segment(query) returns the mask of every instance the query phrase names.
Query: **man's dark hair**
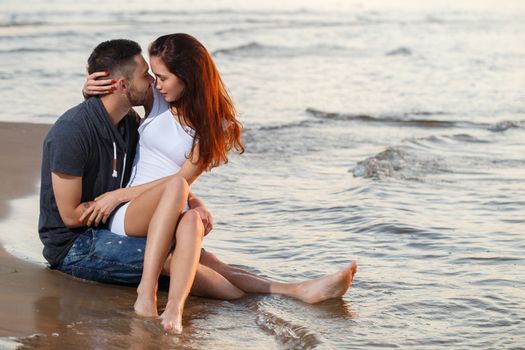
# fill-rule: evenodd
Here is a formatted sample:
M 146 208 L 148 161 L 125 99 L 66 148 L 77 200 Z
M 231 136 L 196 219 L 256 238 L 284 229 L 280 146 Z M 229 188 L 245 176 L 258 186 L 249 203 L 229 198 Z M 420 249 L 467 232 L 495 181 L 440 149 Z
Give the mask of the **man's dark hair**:
M 115 39 L 100 43 L 92 52 L 88 60 L 88 70 L 89 74 L 96 72 L 101 72 L 105 71 L 110 73 L 110 75 L 114 77 L 120 73 L 127 78 L 131 78 L 131 77 L 136 65 L 134 58 L 136 55 L 141 54 L 142 50 L 139 44 L 133 41 L 125 39 Z

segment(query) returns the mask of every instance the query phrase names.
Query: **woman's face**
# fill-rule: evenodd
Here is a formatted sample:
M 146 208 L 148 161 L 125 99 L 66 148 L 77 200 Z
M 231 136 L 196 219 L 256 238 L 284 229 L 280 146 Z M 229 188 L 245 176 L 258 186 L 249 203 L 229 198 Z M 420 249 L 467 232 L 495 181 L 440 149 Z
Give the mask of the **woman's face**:
M 178 100 L 185 88 L 184 82 L 180 79 L 174 74 L 170 72 L 160 57 L 156 56 L 152 56 L 150 59 L 151 68 L 156 78 L 155 85 L 156 88 L 168 103 L 174 102 Z

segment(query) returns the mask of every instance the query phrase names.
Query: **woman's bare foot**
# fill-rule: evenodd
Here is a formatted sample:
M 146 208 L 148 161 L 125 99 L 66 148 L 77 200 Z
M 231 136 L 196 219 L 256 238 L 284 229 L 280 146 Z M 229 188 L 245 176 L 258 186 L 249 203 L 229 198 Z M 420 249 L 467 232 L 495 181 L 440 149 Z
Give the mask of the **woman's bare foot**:
M 138 296 L 134 305 L 134 310 L 137 315 L 144 317 L 158 317 L 156 292 L 152 295 L 149 293 L 141 292 L 139 287 L 137 291 Z
M 181 334 L 183 329 L 182 324 L 182 314 L 183 306 L 176 305 L 172 304 L 168 301 L 168 302 L 164 311 L 160 317 L 162 326 L 167 333 L 174 334 Z
M 357 263 L 353 261 L 349 265 L 336 273 L 328 275 L 312 280 L 298 283 L 296 297 L 304 302 L 314 304 L 328 299 L 340 297 L 345 294 L 351 284 L 355 274 L 357 271 Z

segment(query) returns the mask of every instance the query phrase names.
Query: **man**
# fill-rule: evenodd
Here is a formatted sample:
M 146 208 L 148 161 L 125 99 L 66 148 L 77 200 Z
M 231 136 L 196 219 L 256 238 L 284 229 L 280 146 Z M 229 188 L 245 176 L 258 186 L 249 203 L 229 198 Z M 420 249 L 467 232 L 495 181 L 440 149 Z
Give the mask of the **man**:
M 112 282 L 126 282 L 111 265 L 114 262 L 126 263 L 127 257 L 113 247 L 101 253 L 101 259 L 78 259 L 82 254 L 82 249 L 110 238 L 109 231 L 87 228 L 85 223 L 77 221 L 94 199 L 104 193 L 119 188 L 127 179 L 135 148 L 138 121 L 130 111 L 132 105 L 143 105 L 146 94 L 153 79 L 148 73 L 148 66 L 141 54 L 141 47 L 132 41 L 119 40 L 106 43 L 104 58 L 106 69 L 111 70 L 115 78 L 120 78 L 123 94 L 110 99 L 90 98 L 63 114 L 51 129 L 44 141 L 41 181 L 39 232 L 44 246 L 43 255 L 52 267 L 81 278 Z M 143 239 L 126 240 L 126 249 L 144 249 Z M 90 60 L 96 60 L 95 52 L 91 55 Z
M 151 97 L 150 86 L 154 79 L 148 72 L 148 66 L 141 54 L 140 46 L 132 41 L 120 39 L 105 42 L 96 47 L 88 61 L 90 79 L 101 75 L 93 72 L 104 70 L 109 72 L 112 89 L 99 97 L 91 97 L 63 114 L 50 130 L 44 142 L 41 185 L 39 233 L 44 246 L 43 254 L 51 267 L 80 278 L 110 283 L 135 284 L 139 282 L 142 272 L 146 238 L 120 236 L 97 226 L 106 220 L 100 215 L 79 221 L 85 211 L 96 205 L 93 201 L 96 197 L 125 185 L 129 176 L 130 165 L 133 159 L 137 135 L 137 118 L 130 107 L 144 104 L 148 114 Z M 274 282 L 223 263 L 209 252 L 203 251 L 191 291 L 194 295 L 225 299 L 239 298 L 248 293 L 274 293 L 286 295 L 311 303 L 343 295 L 350 285 L 356 270 L 354 262 L 335 274 L 308 281 L 290 284 Z M 190 207 L 199 209 L 208 232 L 211 228 L 211 217 L 201 201 L 190 195 Z M 166 330 L 180 330 L 180 319 L 176 325 L 165 325 Z M 171 256 L 167 259 L 165 271 L 168 275 Z

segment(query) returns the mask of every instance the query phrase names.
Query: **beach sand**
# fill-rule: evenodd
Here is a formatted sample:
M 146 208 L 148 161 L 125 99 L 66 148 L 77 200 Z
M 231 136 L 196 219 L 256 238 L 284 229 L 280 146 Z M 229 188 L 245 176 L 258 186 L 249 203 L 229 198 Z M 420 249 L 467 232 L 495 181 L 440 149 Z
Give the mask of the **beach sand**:
M 40 171 L 42 141 L 50 125 L 0 122 L 0 165 L 1 169 L 0 190 L 0 244 L 0 269 L 0 349 L 108 349 L 185 348 L 213 348 L 232 340 L 236 335 L 226 330 L 215 337 L 208 336 L 212 332 L 216 332 L 214 325 L 226 322 L 220 319 L 202 324 L 196 329 L 191 324 L 201 322 L 204 313 L 208 316 L 208 310 L 221 310 L 220 315 L 238 311 L 228 302 L 190 297 L 186 304 L 184 321 L 185 333 L 179 337 L 169 336 L 162 331 L 159 320 L 136 317 L 132 309 L 137 291 L 132 287 L 104 284 L 81 280 L 48 268 L 45 264 L 40 252 L 42 247 L 37 235 L 39 175 Z M 167 301 L 167 294 L 164 290 L 158 293 L 160 312 Z M 23 206 L 12 205 L 24 197 L 28 200 Z M 203 344 L 199 347 L 199 330 L 205 333 L 207 337 L 200 337 Z M 22 241 L 22 245 L 16 244 L 13 249 L 11 243 Z M 249 297 L 240 304 L 251 303 Z M 28 255 L 21 247 L 32 251 Z M 10 254 L 11 250 L 15 252 L 16 257 Z
M 0 279 L 2 288 L 0 290 L 0 348 L 13 348 L 22 341 L 7 337 L 23 337 L 34 336 L 23 341 L 25 346 L 29 342 L 38 342 L 45 347 L 53 348 L 53 338 L 63 344 L 68 342 L 63 335 L 77 333 L 71 331 L 86 310 L 94 314 L 107 312 L 107 305 L 104 300 L 118 301 L 112 306 L 119 306 L 132 312 L 131 306 L 134 299 L 134 288 L 114 286 L 85 282 L 48 269 L 43 263 L 22 260 L 11 255 L 0 246 Z M 27 234 L 37 235 L 37 226 L 38 212 L 23 213 L 34 219 L 34 232 L 30 233 L 10 232 L 8 222 L 17 220 L 16 215 L 10 207 L 10 200 L 36 194 L 38 189 L 42 141 L 50 125 L 14 123 L 0 123 L 0 169 L 1 173 L 0 190 L 0 219 L 3 225 L 0 234 L 0 243 L 7 235 L 18 235 L 22 237 Z M 39 338 L 47 340 L 42 342 Z

